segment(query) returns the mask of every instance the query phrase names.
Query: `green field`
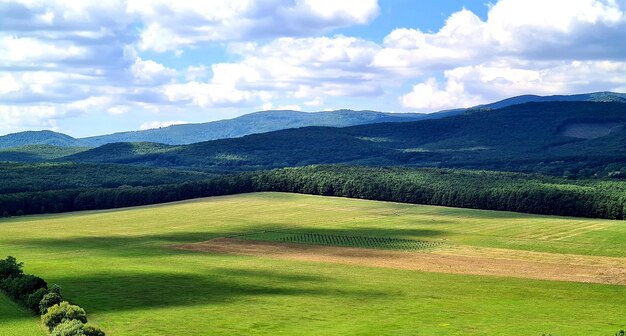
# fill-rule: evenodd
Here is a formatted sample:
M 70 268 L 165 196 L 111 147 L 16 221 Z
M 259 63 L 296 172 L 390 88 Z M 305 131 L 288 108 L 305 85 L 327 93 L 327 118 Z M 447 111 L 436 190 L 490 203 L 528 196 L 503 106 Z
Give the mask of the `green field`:
M 259 193 L 205 199 L 138 208 L 4 219 L 0 220 L 0 257 L 12 255 L 25 263 L 25 272 L 35 274 L 61 286 L 66 298 L 86 309 L 92 322 L 99 325 L 110 335 L 540 335 L 612 335 L 626 327 L 626 286 L 593 284 L 486 276 L 419 272 L 406 270 L 185 251 L 169 248 L 174 244 L 202 242 L 214 238 L 270 231 L 280 231 L 295 235 L 313 234 L 443 242 L 442 246 L 486 248 L 625 258 L 626 224 L 619 221 L 543 216 L 278 193 Z M 0 335 L 37 335 L 40 329 L 36 321 L 3 298 L 0 302 Z
M 42 336 L 46 334 L 43 329 L 39 327 L 38 320 L 33 316 L 4 296 L 0 294 L 0 335 L 5 336 Z

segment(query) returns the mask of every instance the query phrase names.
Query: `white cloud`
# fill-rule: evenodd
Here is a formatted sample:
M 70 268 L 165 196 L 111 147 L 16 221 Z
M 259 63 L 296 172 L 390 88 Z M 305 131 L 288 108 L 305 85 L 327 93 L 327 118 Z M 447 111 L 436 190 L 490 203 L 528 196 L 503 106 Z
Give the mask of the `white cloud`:
M 140 124 L 140 130 L 144 130 L 162 128 L 174 125 L 187 124 L 187 122 L 183 121 L 151 121 L 153 122 L 148 122 Z
M 112 114 L 127 114 L 143 111 L 182 113 L 189 109 L 251 109 L 262 105 L 282 107 L 319 106 L 334 98 L 349 103 L 358 99 L 359 105 L 381 101 L 398 102 L 388 108 L 427 111 L 473 105 L 520 94 L 562 94 L 603 90 L 624 90 L 626 82 L 626 2 L 613 0 L 501 0 L 492 5 L 485 20 L 465 9 L 450 16 L 439 31 L 426 32 L 410 28 L 392 30 L 380 44 L 361 37 L 324 35 L 337 28 L 370 23 L 379 13 L 377 1 L 286 0 L 178 1 L 157 0 L 45 1 L 16 0 L 0 2 L 0 126 L 0 132 L 21 127 L 55 127 L 58 120 L 94 111 Z M 225 48 L 227 61 L 214 64 L 198 62 L 202 47 Z M 174 53 L 149 57 L 168 50 Z
M 128 0 L 127 12 L 140 18 L 144 25 L 139 46 L 143 50 L 162 52 L 214 41 L 253 40 L 257 38 L 315 35 L 337 28 L 368 23 L 378 15 L 379 8 L 376 0 L 344 1 L 318 0 L 272 0 L 262 1 L 240 0 L 218 1 L 197 1 L 189 0 L 165 1 Z
M 301 111 L 301 107 L 300 106 L 296 104 L 280 105 L 276 106 L 271 102 L 267 102 L 262 105 L 261 109 L 265 111 L 270 110 L 286 110 Z
M 91 1 L 46 1 L 13 0 L 0 2 L 0 92 L 4 125 L 0 125 L 0 133 L 10 128 L 52 125 L 56 120 L 93 111 L 119 115 L 141 110 L 172 111 L 187 107 L 193 108 L 251 106 L 270 99 L 273 95 L 262 88 L 249 88 L 246 84 L 262 82 L 255 70 L 245 64 L 230 63 L 218 64 L 199 64 L 182 69 L 173 69 L 149 57 L 138 54 L 137 50 L 162 52 L 172 50 L 180 58 L 184 58 L 186 49 L 205 46 L 213 42 L 251 41 L 260 38 L 319 35 L 337 28 L 370 22 L 378 13 L 377 1 L 342 2 L 293 0 L 171 1 L 117 0 Z
M 135 79 L 138 83 L 147 84 L 161 84 L 167 82 L 171 80 L 175 77 L 176 73 L 175 69 L 168 68 L 159 63 L 152 60 L 145 60 L 145 61 L 138 57 L 135 62 L 131 67 L 131 71 Z
M 402 106 L 408 108 L 412 108 L 420 110 L 428 110 L 432 111 L 450 108 L 470 107 L 478 104 L 481 101 L 476 97 L 470 96 L 465 91 L 463 83 L 453 79 L 448 80 L 445 88 L 440 88 L 439 84 L 434 78 L 430 78 L 426 82 L 414 85 L 411 92 L 401 97 L 400 100 Z

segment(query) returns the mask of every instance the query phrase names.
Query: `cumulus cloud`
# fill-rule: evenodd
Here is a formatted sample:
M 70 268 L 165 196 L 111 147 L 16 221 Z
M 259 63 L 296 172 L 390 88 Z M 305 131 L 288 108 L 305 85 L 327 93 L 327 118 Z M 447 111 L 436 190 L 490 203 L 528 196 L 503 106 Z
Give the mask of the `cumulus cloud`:
M 414 85 L 412 91 L 400 97 L 399 102 L 404 108 L 427 109 L 434 107 L 449 108 L 493 100 L 519 94 L 562 94 L 600 90 L 618 90 L 626 80 L 621 75 L 625 66 L 626 45 L 616 41 L 626 41 L 626 3 L 609 0 L 565 0 L 541 1 L 500 0 L 489 9 L 488 18 L 484 21 L 469 11 L 463 10 L 452 15 L 438 32 L 426 33 L 413 29 L 397 29 L 390 33 L 384 41 L 385 48 L 379 53 L 374 61 L 375 65 L 401 73 L 426 74 L 439 74 L 447 82 L 440 85 L 429 79 Z
M 204 108 L 209 107 L 251 106 L 259 99 L 266 101 L 270 95 L 263 90 L 239 88 L 239 84 L 258 81 L 243 73 L 248 67 L 238 64 L 212 64 L 190 66 L 185 69 L 175 69 L 141 55 L 142 51 L 176 51 L 177 57 L 185 57 L 184 49 L 200 47 L 212 42 L 252 41 L 258 38 L 319 35 L 337 28 L 368 23 L 378 15 L 377 0 L 366 0 L 352 3 L 331 1 L 291 0 L 174 1 L 113 0 L 97 1 L 44 1 L 13 0 L 0 2 L 0 103 L 4 122 L 0 130 L 34 126 L 49 127 L 58 119 L 92 111 L 104 111 L 114 115 L 139 110 L 175 109 L 186 105 Z
M 144 25 L 139 46 L 143 50 L 151 50 L 162 52 L 209 41 L 253 40 L 257 38 L 316 35 L 337 28 L 358 24 L 366 24 L 378 15 L 379 8 L 376 0 L 343 1 L 323 0 L 276 0 L 254 1 L 250 0 L 204 1 L 183 0 L 173 1 L 161 0 L 157 1 L 137 0 L 129 0 L 127 12 L 139 17 Z
M 57 120 L 95 111 L 118 115 L 140 111 L 184 113 L 187 109 L 212 109 L 272 107 L 323 107 L 325 102 L 339 97 L 345 102 L 358 100 L 360 106 L 378 99 L 397 103 L 387 108 L 429 112 L 443 109 L 470 106 L 519 94 L 560 94 L 601 90 L 622 90 L 626 85 L 626 27 L 626 2 L 611 0 L 500 0 L 491 6 L 485 20 L 465 8 L 450 15 L 441 29 L 430 33 L 406 26 L 390 31 L 380 44 L 363 37 L 332 35 L 333 29 L 371 23 L 380 11 L 377 1 L 286 0 L 176 1 L 155 0 L 47 1 L 11 0 L 0 3 L 0 132 L 31 127 L 58 127 Z M 228 60 L 212 64 L 186 61 L 187 55 L 207 46 L 224 48 Z M 169 64 L 162 55 L 177 59 Z

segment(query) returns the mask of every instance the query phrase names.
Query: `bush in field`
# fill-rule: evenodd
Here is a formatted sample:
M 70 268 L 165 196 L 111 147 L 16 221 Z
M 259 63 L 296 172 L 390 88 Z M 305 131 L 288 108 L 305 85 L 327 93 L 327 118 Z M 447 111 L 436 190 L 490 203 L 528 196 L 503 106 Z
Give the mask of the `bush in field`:
M 85 336 L 83 331 L 84 323 L 78 320 L 69 320 L 62 322 L 55 326 L 53 330 L 51 331 L 50 336 Z
M 19 276 L 23 274 L 22 268 L 24 263 L 18 263 L 15 257 L 9 256 L 5 259 L 0 261 L 0 280 L 9 278 L 10 277 L 15 277 Z
M 48 308 L 52 307 L 52 306 L 60 304 L 63 300 L 61 295 L 59 293 L 51 291 L 43 296 L 43 297 L 38 304 L 38 310 L 40 314 L 41 315 L 45 315 L 48 310 Z
M 101 330 L 95 327 L 88 325 L 86 325 L 82 322 L 78 320 L 68 320 L 61 323 L 54 328 L 51 332 L 50 336 L 105 336 L 105 333 Z
M 58 325 L 66 321 L 73 320 L 77 320 L 83 323 L 87 323 L 87 319 L 85 311 L 81 307 L 74 305 L 70 305 L 68 302 L 64 301 L 47 309 L 46 314 L 42 315 L 41 319 L 43 324 L 51 331 Z
M 85 336 L 105 336 L 105 335 L 104 331 L 103 331 L 97 327 L 89 325 L 85 325 L 83 328 L 83 333 L 84 331 Z
M 25 305 L 26 301 L 28 295 L 36 291 L 41 288 L 47 288 L 47 283 L 42 279 L 33 275 L 21 275 L 16 277 L 11 277 L 7 279 L 0 281 L 0 286 L 7 294 L 9 296 L 16 300 Z
M 28 295 L 24 301 L 25 306 L 30 310 L 36 313 L 40 312 L 40 303 L 44 296 L 48 294 L 49 292 L 47 288 L 41 288 Z

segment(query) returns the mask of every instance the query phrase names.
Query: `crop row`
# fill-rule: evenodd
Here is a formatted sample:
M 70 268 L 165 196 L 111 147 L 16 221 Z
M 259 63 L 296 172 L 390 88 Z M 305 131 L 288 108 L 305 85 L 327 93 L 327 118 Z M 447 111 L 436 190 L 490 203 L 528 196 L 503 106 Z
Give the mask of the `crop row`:
M 441 242 L 423 241 L 386 237 L 351 236 L 343 235 L 333 235 L 313 233 L 286 235 L 281 237 L 277 237 L 279 241 L 293 243 L 349 247 L 387 249 L 408 250 L 418 250 L 435 247 L 442 244 Z

